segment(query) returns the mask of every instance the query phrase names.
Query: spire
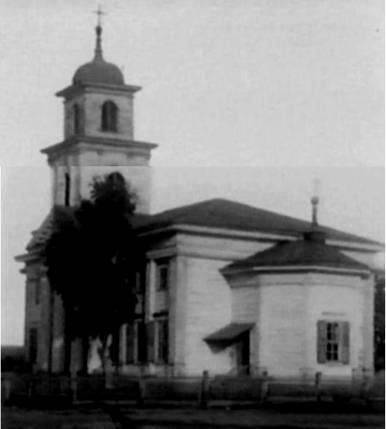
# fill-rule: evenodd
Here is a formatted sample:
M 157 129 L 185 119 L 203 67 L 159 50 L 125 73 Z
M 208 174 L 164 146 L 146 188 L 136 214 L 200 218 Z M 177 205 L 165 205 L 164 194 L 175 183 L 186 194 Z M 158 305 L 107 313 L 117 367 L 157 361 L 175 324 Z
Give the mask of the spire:
M 308 242 L 319 243 L 326 244 L 326 234 L 324 230 L 318 226 L 318 215 L 319 195 L 319 191 L 320 183 L 319 179 L 314 179 L 313 184 L 313 194 L 311 198 L 312 212 L 312 217 L 311 228 L 304 232 L 303 239 Z
M 101 16 L 105 13 L 101 10 L 101 6 L 99 4 L 98 9 L 98 10 L 94 12 L 97 14 L 97 26 L 95 27 L 96 35 L 96 40 L 95 55 L 94 60 L 103 60 L 102 49 L 102 42 L 101 37 L 102 33 L 102 29 Z
M 312 227 L 316 227 L 318 224 L 318 214 L 319 194 L 319 187 L 320 183 L 318 179 L 315 179 L 314 182 L 313 196 L 311 197 L 312 211 Z

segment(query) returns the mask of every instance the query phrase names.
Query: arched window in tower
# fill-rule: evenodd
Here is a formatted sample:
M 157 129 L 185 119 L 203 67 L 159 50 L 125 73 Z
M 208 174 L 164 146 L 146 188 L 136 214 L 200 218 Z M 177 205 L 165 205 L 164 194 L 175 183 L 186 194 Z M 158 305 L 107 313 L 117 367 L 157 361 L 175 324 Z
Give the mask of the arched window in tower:
M 78 104 L 74 104 L 73 109 L 73 124 L 74 134 L 80 134 L 81 130 L 80 110 L 80 108 Z
M 114 102 L 110 101 L 106 101 L 102 106 L 102 112 L 101 125 L 102 131 L 111 131 L 116 132 L 117 130 L 118 108 Z
M 64 204 L 66 207 L 70 206 L 70 201 L 71 183 L 70 173 L 65 173 L 65 181 L 64 200 Z

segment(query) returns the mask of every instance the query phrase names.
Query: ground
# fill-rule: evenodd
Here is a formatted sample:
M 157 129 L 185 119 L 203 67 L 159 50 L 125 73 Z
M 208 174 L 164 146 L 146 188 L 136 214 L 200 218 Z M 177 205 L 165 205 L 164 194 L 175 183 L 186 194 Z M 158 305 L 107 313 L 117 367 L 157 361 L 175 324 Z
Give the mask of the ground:
M 226 408 L 222 405 L 208 410 L 202 410 L 192 407 L 165 408 L 167 407 L 135 408 L 127 404 L 119 404 L 115 402 L 111 403 L 81 405 L 65 409 L 52 409 L 48 410 L 7 407 L 3 408 L 2 419 L 2 428 L 7 429 L 121 429 L 129 428 L 146 429 L 168 428 L 173 429 L 190 427 L 204 429 L 220 427 L 227 428 L 272 428 L 291 429 L 304 428 L 317 429 L 358 428 L 385 428 L 384 413 L 374 407 L 365 407 L 361 404 L 342 404 L 338 406 L 331 404 L 300 403 L 292 404 L 269 404 L 262 406 L 251 405 L 247 408 L 230 407 Z

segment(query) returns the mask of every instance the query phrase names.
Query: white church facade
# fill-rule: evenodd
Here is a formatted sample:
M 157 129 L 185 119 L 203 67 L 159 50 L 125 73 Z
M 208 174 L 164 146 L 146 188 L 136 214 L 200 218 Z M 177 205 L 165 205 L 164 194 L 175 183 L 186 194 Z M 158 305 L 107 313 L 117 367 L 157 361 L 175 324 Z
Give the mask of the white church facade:
M 151 181 L 150 158 L 157 144 L 135 141 L 134 136 L 134 96 L 140 87 L 125 84 L 123 75 L 118 67 L 103 60 L 101 44 L 101 28 L 98 24 L 95 59 L 77 69 L 71 85 L 56 94 L 64 99 L 64 141 L 44 149 L 52 174 L 53 206 L 74 207 L 87 196 L 92 178 L 118 170 L 137 192 L 139 199 L 134 225 L 137 233 L 146 245 L 146 265 L 138 277 L 138 300 L 135 323 L 121 327 L 118 371 L 129 374 L 197 375 L 206 370 L 213 374 L 258 374 L 264 372 L 274 376 L 300 376 L 317 372 L 333 376 L 351 376 L 354 371 L 373 371 L 373 315 L 374 279 L 370 268 L 373 255 L 384 248 L 381 244 L 361 237 L 318 225 L 315 210 L 313 222 L 307 222 L 232 201 L 220 199 L 209 200 L 155 214 L 149 214 Z M 64 367 L 63 310 L 59 296 L 50 301 L 50 287 L 42 261 L 41 252 L 52 228 L 52 212 L 33 235 L 25 254 L 16 258 L 25 264 L 26 292 L 25 344 L 29 361 L 36 371 L 62 372 Z M 71 367 L 74 372 L 81 370 L 82 352 L 80 341 L 73 341 Z

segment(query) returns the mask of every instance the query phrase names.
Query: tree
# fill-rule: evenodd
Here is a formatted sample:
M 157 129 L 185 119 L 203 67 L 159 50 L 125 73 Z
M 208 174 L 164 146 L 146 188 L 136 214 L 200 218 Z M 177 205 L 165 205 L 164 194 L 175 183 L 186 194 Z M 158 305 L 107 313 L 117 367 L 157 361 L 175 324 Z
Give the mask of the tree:
M 118 361 L 117 344 L 120 325 L 131 321 L 134 314 L 136 302 L 135 287 L 136 272 L 143 259 L 141 247 L 132 227 L 132 219 L 136 202 L 136 196 L 130 189 L 120 173 L 112 173 L 102 178 L 95 178 L 91 185 L 91 199 L 82 201 L 78 207 L 70 208 L 56 207 L 54 211 L 54 228 L 45 248 L 45 263 L 47 267 L 47 275 L 53 290 L 62 298 L 65 316 L 65 371 L 70 370 L 71 340 L 75 338 L 82 338 L 84 347 L 83 354 L 86 358 L 82 366 L 86 369 L 89 338 L 99 338 L 103 346 L 103 369 L 105 369 L 110 339 L 113 338 L 111 349 L 116 351 L 110 357 L 116 365 Z
M 375 290 L 374 301 L 374 365 L 376 371 L 381 370 L 385 368 L 385 280 L 384 271 L 376 274 Z

